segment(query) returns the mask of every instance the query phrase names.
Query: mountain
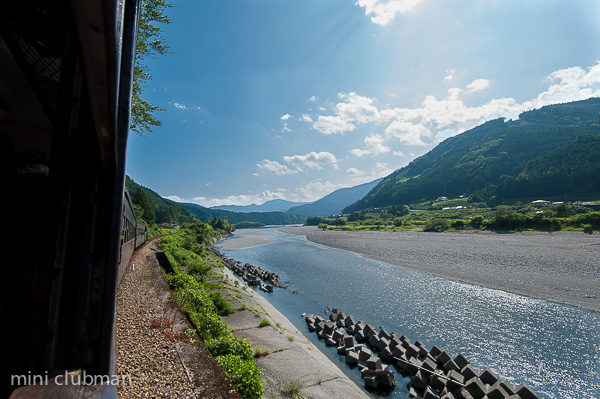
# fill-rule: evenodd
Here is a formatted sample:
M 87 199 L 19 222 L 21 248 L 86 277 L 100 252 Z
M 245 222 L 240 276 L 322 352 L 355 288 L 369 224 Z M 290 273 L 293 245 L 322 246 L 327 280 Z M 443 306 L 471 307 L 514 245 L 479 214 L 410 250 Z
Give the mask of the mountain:
M 228 205 L 223 205 L 211 207 L 210 209 L 225 210 L 235 212 L 249 213 L 252 212 L 284 212 L 288 211 L 291 207 L 298 206 L 311 203 L 309 202 L 295 202 L 284 200 L 278 199 L 268 201 L 260 205 L 253 204 L 244 206 Z
M 180 206 L 176 202 L 163 198 L 152 190 L 138 184 L 126 175 L 125 185 L 132 199 L 137 216 L 142 217 L 148 225 L 164 223 L 176 223 L 193 222 L 194 218 L 190 212 Z
M 179 203 L 179 205 L 183 207 L 197 218 L 203 221 L 209 221 L 216 217 L 225 219 L 234 224 L 242 222 L 258 222 L 267 225 L 294 224 L 304 223 L 306 221 L 306 217 L 296 214 L 281 212 L 253 212 L 245 213 L 207 208 L 193 203 Z
M 164 223 L 188 223 L 193 222 L 195 218 L 205 222 L 209 222 L 216 218 L 222 218 L 234 224 L 246 221 L 251 222 L 258 222 L 267 225 L 294 224 L 305 223 L 306 217 L 300 215 L 281 212 L 263 212 L 243 213 L 211 209 L 196 204 L 186 203 L 179 203 L 163 198 L 158 194 L 152 190 L 136 183 L 128 176 L 126 176 L 126 187 L 130 194 L 137 215 L 143 218 L 148 225 Z
M 545 106 L 539 109 L 522 113 L 518 120 L 505 122 L 504 118 L 490 121 L 463 133 L 445 140 L 429 152 L 386 177 L 360 200 L 344 209 L 344 214 L 352 211 L 398 204 L 409 204 L 437 198 L 471 194 L 471 201 L 477 202 L 481 201 L 493 205 L 505 202 L 536 199 L 541 196 L 552 196 L 565 200 L 580 200 L 582 195 L 600 196 L 600 190 L 597 175 L 592 173 L 597 164 L 598 152 L 587 152 L 584 146 L 594 144 L 600 131 L 600 98 L 593 98 L 583 101 Z M 569 186 L 558 185 L 556 179 L 569 175 Z M 585 154 L 587 162 L 579 162 L 573 158 L 577 154 Z
M 341 213 L 343 208 L 363 197 L 367 193 L 383 179 L 378 179 L 369 183 L 365 183 L 354 187 L 339 189 L 324 197 L 310 204 L 303 205 L 290 208 L 288 212 L 306 216 L 328 216 Z

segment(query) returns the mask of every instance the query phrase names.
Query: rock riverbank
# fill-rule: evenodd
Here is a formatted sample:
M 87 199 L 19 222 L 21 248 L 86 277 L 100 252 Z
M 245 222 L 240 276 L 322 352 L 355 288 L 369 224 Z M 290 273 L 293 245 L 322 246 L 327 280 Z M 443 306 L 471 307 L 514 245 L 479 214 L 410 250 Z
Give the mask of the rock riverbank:
M 518 294 L 550 300 L 600 312 L 600 283 L 598 276 L 600 261 L 600 236 L 574 233 L 516 233 L 508 234 L 486 233 L 428 233 L 409 231 L 396 232 L 374 231 L 321 231 L 315 226 L 282 228 L 281 231 L 304 236 L 312 242 L 357 253 L 364 257 L 459 281 Z

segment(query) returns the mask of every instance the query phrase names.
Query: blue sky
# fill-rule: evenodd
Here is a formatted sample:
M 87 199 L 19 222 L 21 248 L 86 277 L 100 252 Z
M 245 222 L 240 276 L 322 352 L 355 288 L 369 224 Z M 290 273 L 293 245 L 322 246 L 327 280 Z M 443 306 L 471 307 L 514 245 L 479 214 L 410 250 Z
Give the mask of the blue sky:
M 147 100 L 166 109 L 158 114 L 164 125 L 143 137 L 130 134 L 127 157 L 127 173 L 132 179 L 168 198 L 210 206 L 230 204 L 245 205 L 279 198 L 294 201 L 314 201 L 333 191 L 383 177 L 432 149 L 438 142 L 499 116 L 515 119 L 520 112 L 550 104 L 600 96 L 600 3 L 596 0 L 240 0 L 173 0 L 168 13 L 173 22 L 163 29 L 173 54 L 149 62 L 153 77 L 147 91 Z

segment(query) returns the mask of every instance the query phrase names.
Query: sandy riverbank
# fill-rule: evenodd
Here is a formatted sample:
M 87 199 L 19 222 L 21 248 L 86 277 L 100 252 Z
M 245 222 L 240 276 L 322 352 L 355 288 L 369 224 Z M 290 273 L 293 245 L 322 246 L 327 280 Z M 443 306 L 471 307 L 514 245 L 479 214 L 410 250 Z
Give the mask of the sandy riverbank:
M 573 233 L 522 233 L 506 234 L 484 233 L 442 233 L 363 231 L 322 231 L 313 226 L 281 228 L 283 232 L 302 235 L 312 242 L 357 253 L 364 257 L 455 280 L 518 294 L 551 300 L 600 312 L 600 236 L 588 235 Z

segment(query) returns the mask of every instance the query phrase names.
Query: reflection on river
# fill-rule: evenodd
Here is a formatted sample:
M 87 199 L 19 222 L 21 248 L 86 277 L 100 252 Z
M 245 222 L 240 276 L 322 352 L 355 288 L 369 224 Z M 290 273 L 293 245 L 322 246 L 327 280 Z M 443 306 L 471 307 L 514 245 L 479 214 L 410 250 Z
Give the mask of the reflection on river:
M 510 383 L 527 382 L 537 393 L 540 398 L 600 398 L 600 314 L 590 311 L 543 300 L 455 282 L 364 258 L 350 252 L 334 249 L 309 242 L 304 237 L 271 230 L 263 230 L 274 243 L 242 249 L 220 250 L 229 257 L 261 267 L 280 275 L 282 282 L 290 281 L 289 289 L 267 294 L 260 292 L 360 386 L 364 386 L 359 372 L 346 366 L 343 358 L 308 331 L 304 320 L 299 316 L 304 312 L 324 315 L 327 306 L 340 308 L 355 318 L 407 336 L 413 341 L 420 340 L 429 347 L 436 345 L 454 356 L 461 352 L 477 370 L 488 367 Z M 397 387 L 390 397 L 408 398 L 406 384 L 410 381 L 396 374 Z

